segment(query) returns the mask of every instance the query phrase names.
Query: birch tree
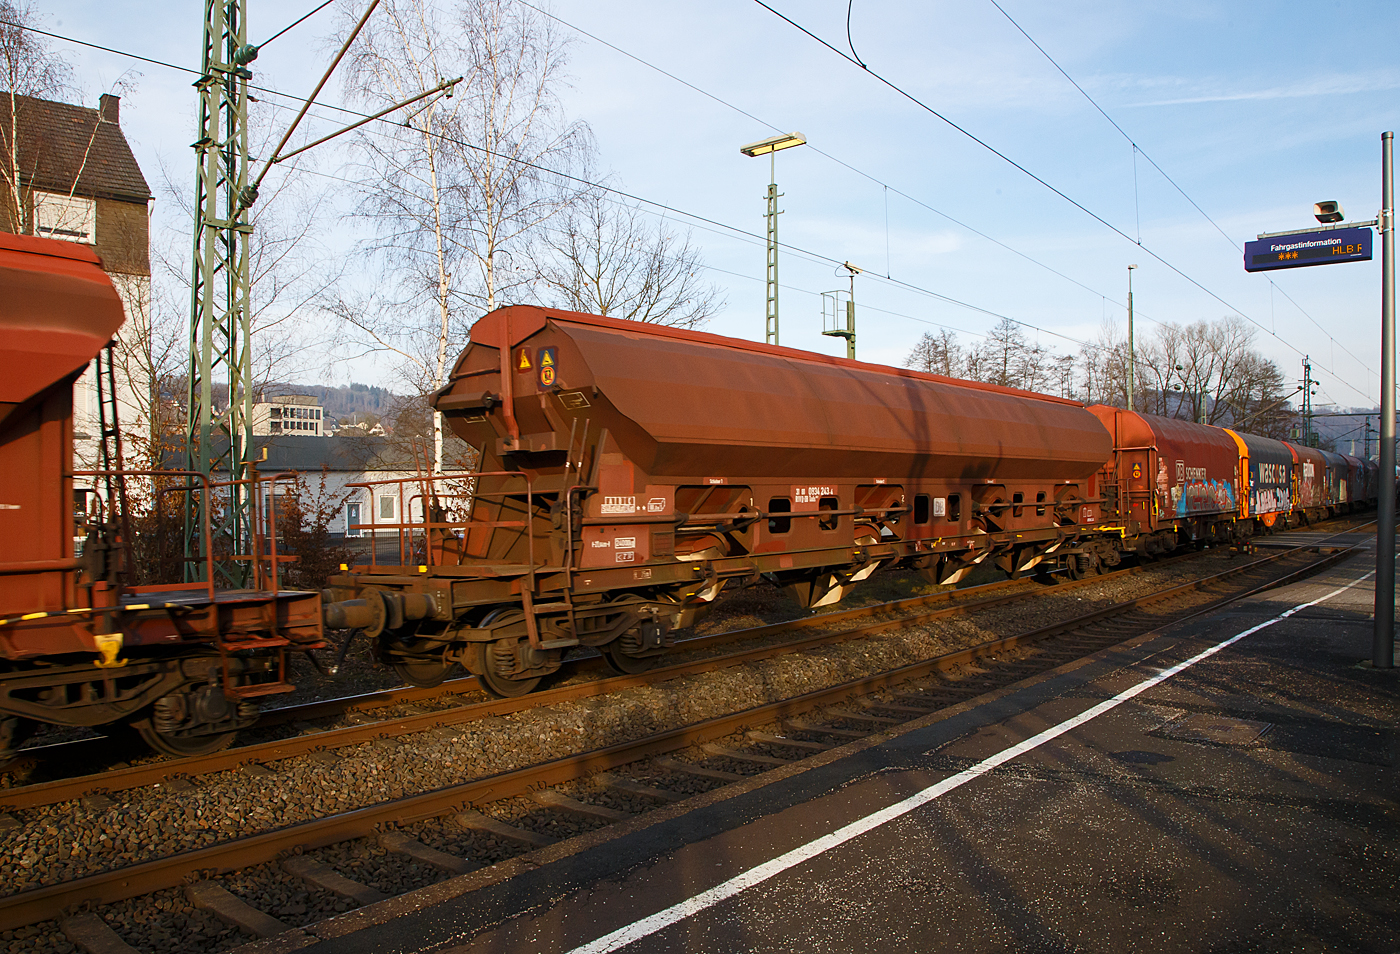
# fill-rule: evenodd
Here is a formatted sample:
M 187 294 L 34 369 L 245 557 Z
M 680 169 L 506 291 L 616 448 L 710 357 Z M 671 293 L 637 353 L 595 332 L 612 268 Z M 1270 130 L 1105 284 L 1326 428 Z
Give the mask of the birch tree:
M 380 266 L 379 290 L 354 300 L 335 299 L 329 309 L 358 332 L 361 349 L 396 354 L 415 393 L 427 393 L 445 384 L 450 356 L 466 339 L 466 323 L 461 316 L 465 218 L 456 186 L 462 175 L 462 98 L 434 97 L 407 112 L 400 131 L 384 135 L 370 130 L 358 136 L 360 194 L 356 214 L 370 225 L 374 236 L 361 251 Z M 384 0 L 364 27 L 345 62 L 345 87 L 352 101 L 374 112 L 432 90 L 445 79 L 455 77 L 464 57 L 455 30 L 430 0 Z M 442 470 L 442 421 L 433 415 L 434 467 Z
M 593 148 L 591 132 L 585 123 L 568 121 L 557 92 L 565 82 L 566 44 L 554 31 L 553 22 L 514 0 L 464 0 L 456 7 L 456 23 L 464 46 L 466 78 L 459 96 L 464 100 L 462 130 L 468 144 L 462 153 L 463 177 L 456 187 L 468 224 L 462 250 L 474 264 L 478 284 L 467 294 L 488 312 L 496 308 L 502 295 L 517 295 L 532 276 L 518 268 L 501 269 L 496 259 L 503 250 L 524 261 L 543 229 L 585 194 L 574 182 L 551 173 L 587 167 Z
M 384 0 L 358 38 L 348 59 L 347 88 L 355 102 L 377 110 L 430 90 L 445 79 L 464 77 L 453 93 L 406 111 L 401 132 L 368 132 L 358 138 L 363 184 L 357 214 L 374 232 L 363 251 L 381 266 L 381 291 L 354 301 L 335 300 L 329 308 L 357 331 L 361 348 L 398 356 L 405 379 L 424 395 L 443 386 L 472 319 L 507 297 L 529 297 L 530 271 L 513 266 L 512 259 L 525 262 L 541 227 L 568 205 L 577 191 L 545 170 L 567 170 L 591 145 L 586 125 L 566 122 L 556 91 L 563 78 L 564 46 L 547 21 L 528 8 L 505 0 L 466 0 L 447 10 L 429 0 Z M 443 439 L 441 415 L 433 414 L 434 468 L 441 472 Z

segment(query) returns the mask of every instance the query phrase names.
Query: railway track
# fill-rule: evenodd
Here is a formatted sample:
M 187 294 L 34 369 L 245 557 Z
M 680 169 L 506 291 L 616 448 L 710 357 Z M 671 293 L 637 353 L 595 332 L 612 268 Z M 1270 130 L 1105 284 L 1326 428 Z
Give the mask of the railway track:
M 893 629 L 1033 599 L 1043 588 L 1024 579 L 989 584 L 691 638 L 678 644 L 672 655 L 683 658 L 733 644 L 765 642 L 762 647 L 678 662 L 633 675 L 621 675 L 568 684 L 514 698 L 466 702 L 386 720 L 366 719 L 358 724 L 329 728 L 307 728 L 292 738 L 253 743 L 202 756 L 163 759 L 94 774 L 80 774 L 0 790 L 0 812 L 15 811 L 77 799 L 103 797 L 130 789 L 169 783 L 184 784 L 198 776 L 455 726 L 572 700 L 606 695 L 636 686 L 665 681 L 858 638 Z M 377 709 L 436 702 L 481 690 L 477 678 L 467 676 L 430 689 L 407 687 L 271 710 L 258 725 L 262 728 L 370 712 Z M 75 765 L 88 765 L 107 740 L 90 739 L 45 746 L 40 757 Z M 1195 552 L 1087 579 L 1058 583 L 1058 593 L 1137 575 L 1200 556 Z M 601 657 L 580 660 L 579 670 L 596 671 L 604 668 Z M 778 642 L 773 639 L 813 629 L 817 634 Z M 841 628 L 843 624 L 862 620 L 873 621 Z
M 485 691 L 475 676 L 465 676 L 428 689 L 408 686 L 281 707 L 265 711 L 244 742 L 232 749 L 202 757 L 177 758 L 140 754 L 136 766 L 120 760 L 115 768 L 92 774 L 90 768 L 112 757 L 110 739 L 90 738 L 27 748 L 4 770 L 37 777 L 37 781 L 0 786 L 0 812 L 172 781 L 177 783 L 213 772 L 420 731 L 430 730 L 516 711 L 519 707 L 491 708 L 489 703 L 462 703 L 461 697 Z M 687 654 L 729 644 L 774 638 L 786 633 L 825 628 L 860 619 L 904 614 L 909 624 L 957 613 L 956 607 L 985 608 L 1034 597 L 1042 588 L 1041 581 L 1026 577 L 792 619 L 771 624 L 692 637 L 679 643 L 673 655 Z M 1200 552 L 1188 553 L 1078 581 L 1060 581 L 1060 589 L 1090 586 L 1196 558 Z M 437 704 L 448 698 L 452 711 L 411 712 L 407 718 L 380 720 L 364 717 L 376 710 Z M 607 670 L 601 657 L 593 653 L 571 663 L 571 676 Z M 1371 525 L 1342 517 L 1317 526 L 1340 533 Z M 296 727 L 297 738 L 256 742 L 257 736 L 287 725 Z M 318 726 L 313 723 L 348 718 L 358 724 L 336 727 Z M 918 613 L 910 611 L 947 604 L 949 610 Z M 538 692 L 528 698 L 533 701 L 558 699 Z M 663 669 L 641 675 L 646 678 L 667 672 Z M 607 686 L 625 688 L 629 683 L 612 682 Z M 1336 529 L 1340 521 L 1354 525 Z M 432 712 L 445 717 L 435 722 Z
M 281 871 L 349 904 L 365 904 L 384 896 L 381 890 L 350 879 L 315 856 L 317 850 L 365 838 L 404 862 L 455 875 L 479 867 L 461 856 L 432 847 L 434 829 L 449 829 L 528 850 L 550 841 L 540 824 L 512 824 L 490 806 L 525 798 L 541 812 L 556 813 L 592 827 L 630 815 L 609 804 L 662 806 L 700 788 L 732 782 L 895 727 L 1051 669 L 1126 639 L 1312 573 L 1347 556 L 1346 549 L 1312 557 L 1292 551 L 1248 563 L 1210 577 L 1169 588 L 1047 626 L 790 698 L 597 749 L 181 853 L 0 898 L 0 931 L 59 917 L 81 906 L 110 903 L 164 889 L 184 888 L 192 903 L 257 936 L 293 928 L 222 887 L 217 876 L 255 866 L 280 865 Z M 69 936 L 103 937 L 112 930 L 91 912 L 64 924 Z M 907 618 L 872 622 L 843 632 L 911 625 Z M 725 656 L 726 660 L 772 651 L 793 652 L 793 642 Z M 672 679 L 709 660 L 669 667 Z M 825 633 L 808 637 L 814 646 L 841 634 Z M 521 706 L 537 697 L 494 703 Z M 639 685 L 642 676 L 614 678 Z

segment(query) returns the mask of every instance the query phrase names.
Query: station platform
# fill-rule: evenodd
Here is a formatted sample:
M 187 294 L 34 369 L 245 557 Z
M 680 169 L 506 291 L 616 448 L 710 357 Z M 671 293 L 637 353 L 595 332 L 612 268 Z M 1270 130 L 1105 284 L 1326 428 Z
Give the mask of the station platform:
M 1343 548 L 1354 546 L 1375 550 L 1377 536 L 1374 525 L 1363 530 L 1357 531 L 1342 531 L 1310 529 L 1301 528 L 1252 538 L 1253 545 L 1260 549 L 1275 549 L 1318 546 Z
M 1400 743 L 1400 674 L 1370 668 L 1373 553 L 1364 552 L 1314 577 L 1143 637 L 914 724 L 512 862 L 511 877 L 492 881 L 487 869 L 325 923 L 304 951 L 576 954 L 686 952 L 1194 952 L 1400 952 Z

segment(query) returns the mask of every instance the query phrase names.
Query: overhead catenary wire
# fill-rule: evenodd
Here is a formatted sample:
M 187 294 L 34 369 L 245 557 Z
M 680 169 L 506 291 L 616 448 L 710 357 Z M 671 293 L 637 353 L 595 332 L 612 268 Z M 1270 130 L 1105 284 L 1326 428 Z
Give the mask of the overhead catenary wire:
M 723 234 L 738 235 L 757 242 L 767 242 L 766 237 L 742 228 L 666 203 L 651 199 L 569 173 L 547 167 L 519 157 L 498 153 L 484 147 L 429 130 L 429 135 L 444 141 L 526 166 L 539 172 L 609 193 L 619 198 L 644 205 L 713 227 Z M 1090 343 L 923 287 L 913 283 L 872 274 L 872 280 L 889 284 L 994 318 L 1007 320 L 1025 328 L 1049 335 L 1082 347 L 1091 347 Z M 41 30 L 32 30 L 43 35 L 179 71 L 200 75 L 197 70 Z M 843 260 L 809 249 L 781 242 L 779 246 L 789 252 L 808 256 L 810 260 L 840 266 Z M 309 107 L 308 99 L 263 86 L 249 84 L 250 88 L 269 95 L 278 96 Z M 333 104 L 316 104 L 322 107 L 360 118 L 369 118 L 367 113 Z M 396 132 L 400 126 L 385 117 L 378 120 Z M 17 24 L 12 24 L 24 29 L 33 29 Z
M 1237 240 L 1229 234 L 1165 171 L 1049 53 L 1041 44 L 1037 41 L 995 0 L 988 1 L 1021 33 L 1070 84 L 1074 86 L 1104 119 L 1110 123 L 1133 148 L 1135 212 L 1138 216 L 1138 244 L 1141 244 L 1140 210 L 1137 205 L 1137 179 L 1136 158 L 1140 153 L 1152 166 L 1196 211 L 1200 213 L 1235 250 L 1243 254 L 1243 248 Z M 1315 326 L 1330 340 L 1334 347 L 1340 344 L 1330 332 L 1279 286 L 1272 276 L 1265 275 L 1272 289 L 1276 288 Z M 1362 359 L 1341 344 L 1342 349 L 1368 371 L 1375 373 Z M 1276 336 L 1276 322 L 1270 333 Z M 847 31 L 849 36 L 849 12 Z
M 905 199 L 1040 268 L 1098 297 L 1114 301 L 1119 308 L 1127 308 L 1125 304 L 1016 248 L 933 206 L 923 200 L 824 150 L 820 146 L 809 141 L 802 147 L 807 151 L 816 153 L 874 184 Z M 781 132 L 782 128 L 723 98 L 563 18 L 549 10 L 535 5 L 527 0 L 515 1 L 576 32 L 728 109 L 776 132 Z M 1138 309 L 1137 315 L 1159 324 L 1156 319 Z M 888 200 L 886 195 L 886 217 L 888 226 Z
M 325 0 L 309 12 L 282 29 L 257 46 L 260 49 L 266 46 L 300 24 L 335 2 L 335 0 Z
M 662 202 L 631 193 L 569 173 L 549 168 L 519 157 L 498 153 L 476 144 L 460 140 L 434 132 L 429 132 L 435 137 L 447 142 L 526 166 L 539 172 L 600 190 L 621 198 L 680 216 L 685 219 L 710 225 L 727 234 L 742 236 L 748 239 L 766 241 L 764 237 L 730 224 Z M 835 48 L 785 16 L 774 10 L 761 0 L 755 0 L 762 6 L 849 61 L 855 63 L 885 84 L 965 134 L 1061 196 L 1124 238 L 1133 241 L 1118 229 L 1078 203 L 991 147 L 916 99 L 876 73 Z M 1025 328 L 1049 335 L 1085 348 L 1095 347 L 1088 342 L 1018 319 L 942 294 L 912 283 L 872 274 L 871 280 L 894 285 L 938 300 L 1000 319 L 1004 319 Z M 198 70 L 118 49 L 8 21 L 0 21 L 12 26 L 59 40 L 198 76 L 203 74 Z M 1013 248 L 962 223 L 893 187 L 895 192 L 976 233 L 1021 257 L 1053 272 L 1094 294 L 1101 294 L 1088 286 L 1035 260 Z M 1154 252 L 1144 246 L 1143 250 L 1224 305 L 1238 312 L 1248 320 L 1262 328 L 1259 323 L 1208 289 L 1164 260 Z M 837 258 L 786 243 L 779 243 L 780 247 L 790 252 L 803 254 L 821 262 L 836 265 L 842 264 Z M 301 104 L 307 104 L 306 98 L 271 88 L 249 83 L 249 87 L 265 94 L 280 97 Z M 364 119 L 368 114 L 342 106 L 331 104 L 317 104 L 321 107 Z M 837 158 L 827 156 L 854 172 L 876 182 L 880 181 Z M 677 81 L 718 102 L 723 101 L 702 89 L 673 76 Z M 1304 353 L 1277 335 L 1272 335 L 1282 343 L 1299 354 Z M 1341 382 L 1369 401 L 1368 397 L 1342 378 Z M 384 118 L 379 121 L 396 130 L 398 124 Z M 763 121 L 740 109 L 758 123 Z M 632 56 L 624 51 L 617 50 L 625 55 Z M 524 3 L 536 10 L 532 4 Z
M 904 198 L 958 226 L 1053 274 L 1098 297 L 1103 301 L 1114 300 L 1117 308 L 1126 308 L 1124 303 L 1038 260 L 1024 252 L 932 206 L 920 199 L 837 157 L 815 145 L 809 141 L 805 146 L 808 151 L 815 152 L 873 183 L 880 185 L 886 194 L 885 208 L 887 239 L 888 245 L 888 192 L 892 191 Z M 780 127 L 717 95 L 563 18 L 549 10 L 539 7 L 527 0 L 517 0 L 517 2 L 593 41 L 598 43 L 631 60 L 690 89 L 712 101 L 775 131 L 781 131 Z M 1241 315 L 1300 355 L 1301 351 L 1277 334 L 1276 327 L 1265 328 L 1240 310 Z M 1137 316 L 1160 326 L 1166 324 L 1139 308 L 1136 312 Z M 1290 297 L 1290 301 L 1315 325 L 1326 334 L 1326 330 Z M 1374 377 L 1374 372 L 1360 359 L 1348 351 L 1367 372 Z M 1239 311 L 1232 306 L 1193 281 L 1200 288 L 1210 294 L 1227 307 Z M 1363 392 L 1343 380 L 1345 384 L 1362 397 L 1369 399 Z M 889 255 L 887 250 L 887 265 L 886 278 L 890 278 Z M 1140 230 L 1138 240 L 1133 240 L 1126 235 L 1122 236 L 1140 245 Z M 1171 182 L 1170 177 L 1158 167 L 1158 171 Z M 1156 163 L 1144 153 L 1144 157 L 1156 167 Z M 852 7 L 848 1 L 848 21 Z M 869 69 L 863 62 L 857 63 L 864 69 Z M 1195 204 L 1188 194 L 1187 200 Z M 1271 287 L 1277 285 L 1270 279 Z M 1279 291 L 1287 296 L 1280 287 Z M 1199 210 L 1205 215 L 1204 210 Z
M 1306 353 L 1269 328 L 1146 245 L 1141 245 L 1121 229 L 1002 151 L 926 103 L 900 86 L 841 50 L 790 17 L 777 10 L 764 0 L 753 0 L 761 7 L 849 63 L 859 68 L 883 85 L 936 118 L 1022 173 L 1125 240 L 1134 244 L 1160 264 L 1210 297 L 1251 323 L 1300 356 Z M 1368 400 L 1369 398 L 1344 379 L 1338 379 Z

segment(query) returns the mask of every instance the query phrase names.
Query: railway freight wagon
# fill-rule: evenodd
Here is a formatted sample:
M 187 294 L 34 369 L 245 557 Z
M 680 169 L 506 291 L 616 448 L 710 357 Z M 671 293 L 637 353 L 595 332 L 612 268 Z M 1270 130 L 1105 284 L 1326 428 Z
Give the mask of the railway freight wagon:
M 1254 523 L 1253 529 L 1267 532 L 1276 526 L 1286 526 L 1293 507 L 1294 453 L 1284 442 L 1233 430 L 1226 430 L 1236 443 L 1240 457 L 1239 516 Z
M 1299 522 L 1316 522 L 1325 519 L 1340 509 L 1347 491 L 1347 463 L 1341 455 L 1295 443 L 1289 442 L 1288 446 L 1295 457 L 1294 478 L 1294 517 Z
M 1109 406 L 1097 405 L 1088 408 L 1103 424 L 1114 441 L 1113 455 L 1100 474 L 1105 522 L 1120 535 L 1121 544 L 1115 548 L 1107 538 L 1090 543 L 1093 558 L 1108 565 L 1118 562 L 1120 549 L 1130 549 L 1147 558 L 1168 552 L 1183 542 L 1222 543 L 1233 538 L 1240 505 L 1241 454 L 1233 436 L 1222 428 L 1148 415 Z
M 91 249 L 69 242 L 0 233 L 0 763 L 36 723 L 94 727 L 129 724 L 159 750 L 179 754 L 211 751 L 229 743 L 237 730 L 256 719 L 255 697 L 294 688 L 283 680 L 286 649 L 321 646 L 320 596 L 315 592 L 215 591 L 212 584 L 131 587 L 127 569 L 123 482 L 110 380 L 99 373 L 99 397 L 108 427 L 102 445 L 103 472 L 78 476 L 94 486 L 76 500 L 73 454 L 73 383 L 92 359 L 101 354 L 124 320 L 121 302 Z M 78 554 L 74 537 L 86 541 Z
M 480 472 L 469 491 L 426 480 L 417 489 L 437 517 L 424 527 L 398 526 L 420 555 L 402 566 L 362 566 L 332 580 L 331 597 L 346 609 L 337 619 L 379 637 L 382 655 L 412 681 L 431 684 L 460 662 L 503 695 L 529 691 L 575 645 L 597 646 L 620 671 L 645 669 L 728 582 L 768 578 L 809 608 L 833 602 L 881 565 L 901 563 L 942 584 L 955 581 L 986 560 L 1013 574 L 1073 549 L 1101 520 L 1095 474 L 1112 453 L 1110 437 L 1093 414 L 1071 401 L 683 330 L 521 306 L 500 309 L 477 322 L 449 383 L 432 401 L 457 434 L 481 452 Z

